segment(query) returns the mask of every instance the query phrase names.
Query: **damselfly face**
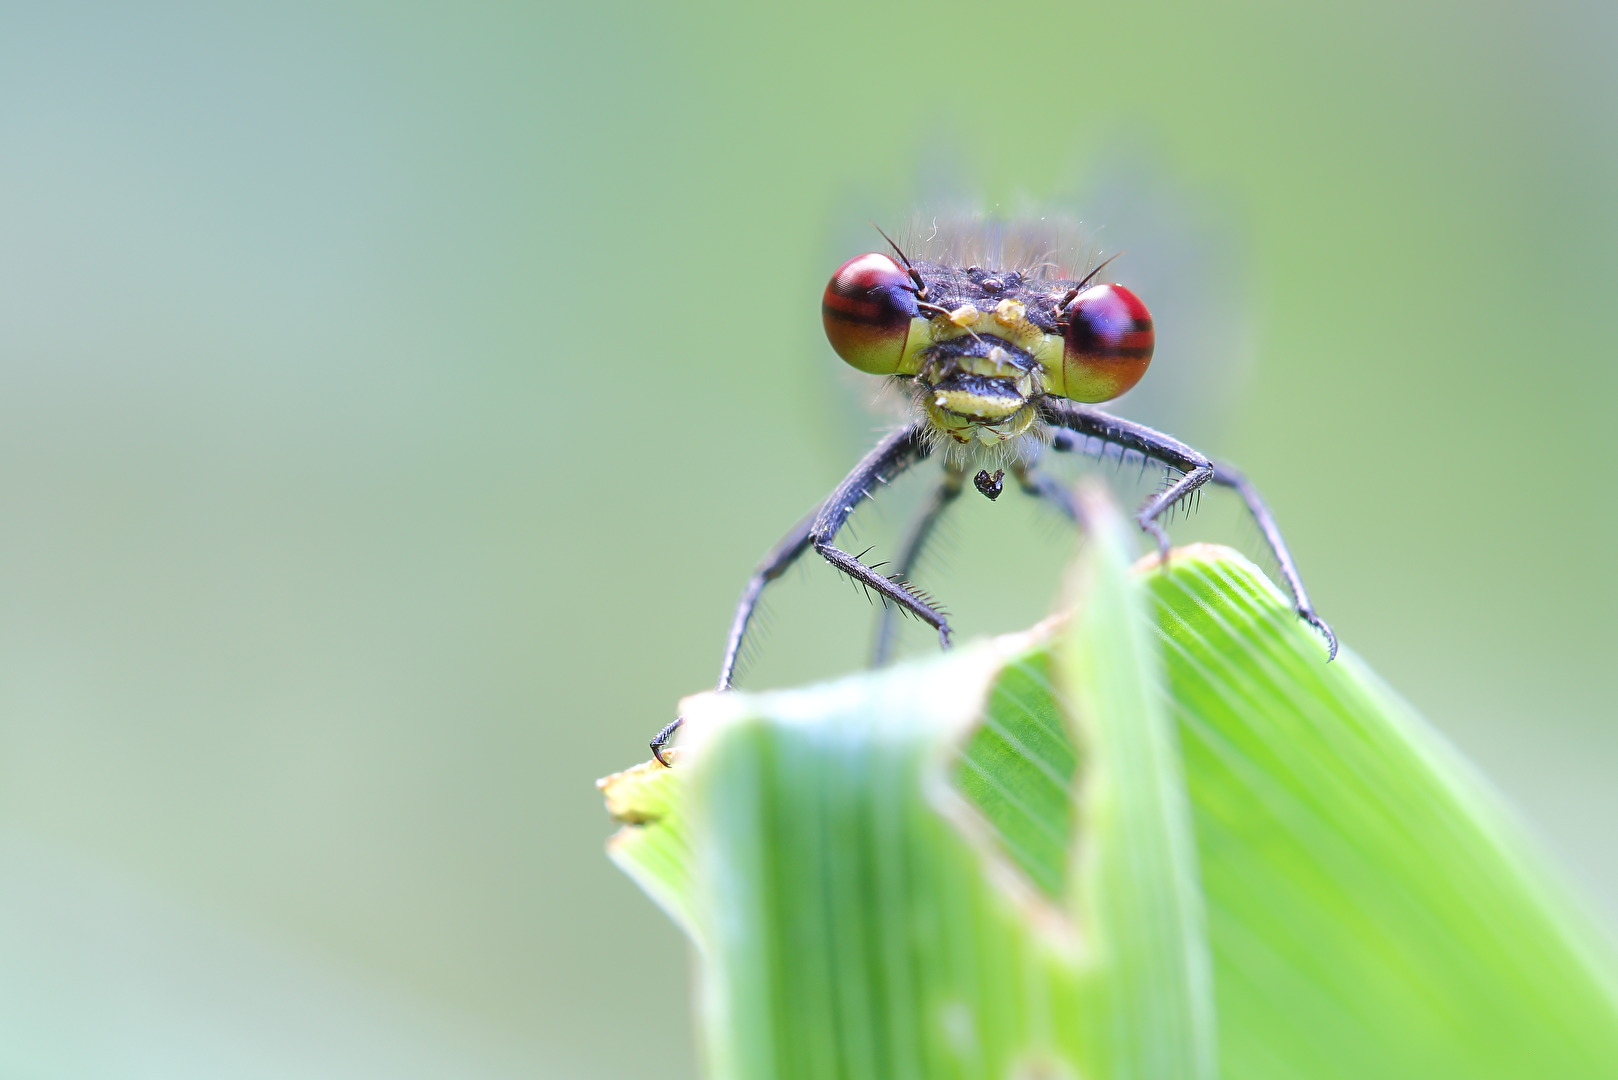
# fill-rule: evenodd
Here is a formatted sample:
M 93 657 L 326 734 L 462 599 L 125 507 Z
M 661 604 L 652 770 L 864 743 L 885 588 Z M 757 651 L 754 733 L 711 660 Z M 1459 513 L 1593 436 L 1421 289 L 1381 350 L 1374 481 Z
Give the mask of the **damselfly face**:
M 1026 434 L 1037 421 L 1037 400 L 1047 395 L 1083 402 L 1104 402 L 1120 395 L 1139 382 L 1151 359 L 1154 338 L 1150 313 L 1137 296 L 1122 285 L 1046 278 L 1021 270 L 945 265 L 869 252 L 848 261 L 834 274 L 823 295 L 823 320 L 829 341 L 840 357 L 861 371 L 913 380 L 916 401 L 934 430 L 960 443 L 997 444 Z

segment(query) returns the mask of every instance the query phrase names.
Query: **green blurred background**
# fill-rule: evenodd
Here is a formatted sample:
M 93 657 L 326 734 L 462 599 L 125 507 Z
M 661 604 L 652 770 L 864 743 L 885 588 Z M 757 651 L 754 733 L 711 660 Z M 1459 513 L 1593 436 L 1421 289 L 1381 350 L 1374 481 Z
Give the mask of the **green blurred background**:
M 1153 5 L 67 4 L 0 9 L 0 1074 L 9 1077 L 691 1077 L 683 942 L 600 854 L 608 830 L 591 779 L 637 760 L 679 696 L 710 684 L 735 593 L 760 553 L 843 474 L 884 420 L 819 339 L 817 296 L 831 268 L 921 201 L 971 194 L 1006 208 L 1028 198 L 1084 219 L 1158 315 L 1159 361 L 1127 411 L 1242 463 L 1270 495 L 1324 615 L 1510 795 L 1607 917 L 1618 912 L 1618 738 L 1609 719 L 1616 514 L 1605 475 L 1617 356 L 1618 8 L 1593 2 Z M 921 580 L 948 600 L 963 636 L 1018 627 L 1041 613 L 1069 539 L 1017 497 L 969 503 Z M 783 585 L 752 686 L 845 670 L 864 654 L 869 612 L 825 566 L 807 566 Z M 914 484 L 859 518 L 864 541 L 890 550 Z M 1224 499 L 1175 533 L 1255 542 Z

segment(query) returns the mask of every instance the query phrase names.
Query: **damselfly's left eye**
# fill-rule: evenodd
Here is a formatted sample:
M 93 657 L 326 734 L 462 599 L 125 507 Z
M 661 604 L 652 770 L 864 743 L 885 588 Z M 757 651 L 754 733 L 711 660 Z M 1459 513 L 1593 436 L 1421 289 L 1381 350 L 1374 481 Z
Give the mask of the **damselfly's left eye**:
M 1132 291 L 1118 284 L 1095 285 L 1078 294 L 1063 310 L 1064 336 L 1064 397 L 1081 402 L 1103 402 L 1123 394 L 1137 383 L 1148 367 L 1154 348 L 1154 329 L 1148 309 Z
M 868 253 L 845 262 L 832 277 L 823 295 L 823 322 L 828 339 L 839 356 L 855 368 L 872 374 L 895 375 L 903 359 L 913 320 L 918 314 L 915 288 L 907 272 L 891 258 L 879 253 Z

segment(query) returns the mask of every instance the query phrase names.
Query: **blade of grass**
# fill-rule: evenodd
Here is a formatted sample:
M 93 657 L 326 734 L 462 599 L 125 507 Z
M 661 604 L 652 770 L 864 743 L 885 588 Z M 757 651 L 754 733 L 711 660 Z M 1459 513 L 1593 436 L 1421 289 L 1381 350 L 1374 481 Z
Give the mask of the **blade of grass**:
M 1071 628 L 1054 641 L 1064 712 L 1073 718 L 1084 754 L 1080 854 L 1073 885 L 1081 923 L 1093 930 L 1094 1015 L 1100 1025 L 1087 1074 L 1124 1080 L 1215 1076 L 1215 1015 L 1193 834 L 1175 733 L 1164 706 L 1158 643 L 1145 620 L 1141 580 L 1128 573 L 1123 522 L 1099 488 L 1087 488 L 1079 496 L 1089 550 L 1076 565 Z
M 1326 666 L 1319 643 L 1254 566 L 1223 548 L 1179 551 L 1168 574 L 1145 574 L 1165 641 L 1168 701 L 1180 728 L 1214 946 L 1224 1074 L 1245 1077 L 1618 1077 L 1618 1022 L 1610 953 L 1483 784 L 1350 652 Z
M 608 842 L 608 856 L 646 892 L 692 939 L 700 945 L 700 921 L 691 906 L 689 819 L 684 807 L 684 787 L 671 771 L 652 760 L 596 781 L 604 796 L 608 812 L 624 826 Z
M 616 843 L 613 853 L 673 911 L 689 912 L 703 953 L 703 1009 L 711 1075 L 718 1077 L 826 1078 L 1105 1076 L 1195 1080 L 1212 1074 L 1212 1018 L 1189 824 L 1139 584 L 1128 578 L 1122 530 L 1112 512 L 1091 502 L 1095 537 L 1070 586 L 1080 609 L 1053 665 L 1046 632 L 803 691 L 701 696 L 683 704 L 690 746 L 677 774 L 625 774 L 636 782 L 682 787 L 690 832 L 689 881 L 680 881 L 672 830 Z M 1046 700 L 1032 727 L 1026 711 L 967 740 L 993 683 L 994 700 Z M 955 784 L 956 777 L 999 799 L 979 812 Z M 1091 751 L 1081 776 L 1072 747 L 1075 721 Z
M 715 1077 L 1202 1076 L 1215 1038 L 1218 1074 L 1239 1079 L 1618 1077 L 1618 985 L 1611 950 L 1487 789 L 1350 651 L 1327 666 L 1320 643 L 1251 564 L 1225 549 L 1191 548 L 1129 582 L 1091 551 L 1080 620 L 1063 644 L 1050 625 L 984 650 L 798 693 L 706 700 L 716 718 L 692 768 L 642 778 L 680 788 L 687 808 L 662 795 L 676 821 L 640 842 L 620 841 L 614 855 L 704 942 L 707 1026 Z M 1128 612 L 1146 596 L 1166 671 L 1156 704 L 1140 690 L 1151 656 Z M 1198 953 L 1203 906 L 1219 1026 L 1215 1034 Z M 992 679 L 982 725 L 954 749 Z M 1172 823 L 1188 806 L 1194 853 Z

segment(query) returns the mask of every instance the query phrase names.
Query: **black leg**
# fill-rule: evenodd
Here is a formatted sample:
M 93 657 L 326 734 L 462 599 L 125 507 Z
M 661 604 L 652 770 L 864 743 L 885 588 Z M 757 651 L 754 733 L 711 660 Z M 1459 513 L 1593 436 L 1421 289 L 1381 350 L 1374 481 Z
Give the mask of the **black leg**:
M 876 484 L 890 481 L 911 465 L 925 458 L 932 451 L 927 436 L 927 421 L 918 420 L 885 439 L 863 459 L 823 504 L 810 532 L 811 543 L 825 559 L 859 583 L 909 611 L 938 631 L 941 645 L 948 647 L 950 631 L 944 616 L 925 598 L 902 581 L 879 574 L 855 557 L 833 546 L 832 541 L 860 502 L 869 497 Z
M 964 489 L 965 469 L 946 469 L 944 480 L 912 523 L 895 562 L 895 576 L 902 580 L 907 580 L 938 521 Z M 875 667 L 883 666 L 890 658 L 893 634 L 896 626 L 897 610 L 885 603 L 880 614 L 874 642 L 871 665 Z
M 1104 447 L 1131 451 L 1181 471 L 1184 475 L 1146 503 L 1136 515 L 1137 522 L 1158 541 L 1160 556 L 1167 555 L 1167 536 L 1155 521 L 1164 511 L 1209 481 L 1235 489 L 1242 497 L 1278 563 L 1283 578 L 1292 595 L 1295 612 L 1326 639 L 1329 662 L 1337 653 L 1337 640 L 1329 627 L 1313 610 L 1287 546 L 1260 494 L 1240 472 L 1224 464 L 1215 466 L 1209 459 L 1182 443 L 1152 429 L 1064 399 L 1045 398 L 1039 404 L 1041 418 L 1052 427 L 1052 447 L 1057 450 L 1085 452 L 1093 438 Z
M 1182 475 L 1145 503 L 1134 516 L 1137 524 L 1156 539 L 1160 558 L 1167 558 L 1169 539 L 1157 520 L 1163 513 L 1213 478 L 1215 470 L 1208 458 L 1179 441 L 1145 426 L 1058 398 L 1044 398 L 1039 405 L 1041 418 L 1058 429 L 1053 435 L 1052 446 L 1059 451 L 1084 451 L 1084 442 L 1072 436 L 1092 437 L 1126 450 L 1134 451 L 1180 471 Z
M 1334 632 L 1314 611 L 1288 548 L 1266 504 L 1257 490 L 1242 472 L 1221 461 L 1215 464 L 1215 475 L 1213 483 L 1232 488 L 1240 494 L 1277 562 L 1280 573 L 1294 599 L 1294 608 L 1298 615 L 1312 626 L 1326 639 L 1328 646 L 1328 661 L 1335 658 L 1338 647 Z
M 751 619 L 765 586 L 780 577 L 806 549 L 812 546 L 828 561 L 863 585 L 908 608 L 939 631 L 942 644 L 947 646 L 949 631 L 943 616 L 929 602 L 905 585 L 878 574 L 854 557 L 833 547 L 831 542 L 857 506 L 881 483 L 887 483 L 930 453 L 925 421 L 916 421 L 884 438 L 852 471 L 815 512 L 803 520 L 769 552 L 747 583 L 734 615 L 716 687 L 720 692 L 731 688 L 735 668 Z M 651 739 L 650 747 L 655 758 L 666 766 L 662 751 L 684 719 L 678 717 Z
M 783 574 L 810 545 L 810 528 L 819 513 L 818 507 L 802 519 L 762 560 L 747 583 L 734 614 L 718 680 L 718 690 L 725 690 L 730 688 L 744 638 L 764 588 Z M 683 717 L 677 717 L 656 734 L 650 743 L 651 750 L 658 763 L 668 766 L 662 752 L 675 732 L 683 722 Z
M 811 528 L 820 511 L 818 507 L 802 519 L 762 560 L 748 581 L 734 613 L 717 682 L 717 689 L 722 691 L 730 688 L 745 638 L 762 593 L 766 586 L 784 574 L 811 543 Z
M 1014 474 L 1021 488 L 1026 494 L 1047 500 L 1074 524 L 1079 524 L 1079 513 L 1070 491 L 1057 480 L 1033 466 L 1013 466 Z

